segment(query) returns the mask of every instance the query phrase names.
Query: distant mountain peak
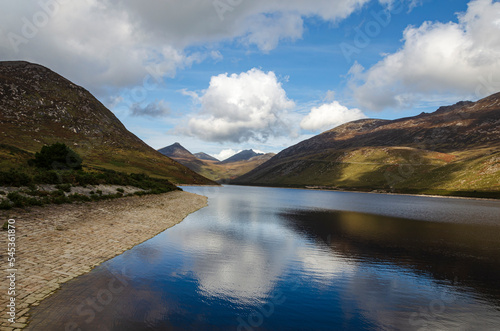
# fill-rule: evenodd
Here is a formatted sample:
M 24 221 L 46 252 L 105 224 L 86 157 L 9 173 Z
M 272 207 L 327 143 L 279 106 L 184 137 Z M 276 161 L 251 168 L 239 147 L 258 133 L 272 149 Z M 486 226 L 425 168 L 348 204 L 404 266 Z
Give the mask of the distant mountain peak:
M 244 150 L 240 152 L 221 162 L 222 163 L 230 163 L 242 161 L 246 161 L 256 156 L 263 155 L 262 153 L 257 153 L 252 149 L 247 149 L 249 150 Z
M 158 150 L 160 153 L 169 157 L 180 157 L 195 158 L 194 155 L 185 148 L 178 142 L 176 142 L 173 144 Z

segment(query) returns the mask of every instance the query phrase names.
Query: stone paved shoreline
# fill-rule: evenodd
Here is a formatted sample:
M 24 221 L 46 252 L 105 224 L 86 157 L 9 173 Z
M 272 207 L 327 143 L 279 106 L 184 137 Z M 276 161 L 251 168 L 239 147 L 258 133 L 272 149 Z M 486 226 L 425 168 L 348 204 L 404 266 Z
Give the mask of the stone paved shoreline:
M 0 252 L 3 264 L 3 275 L 0 284 L 0 300 L 1 310 L 0 330 L 10 331 L 24 328 L 28 320 L 30 307 L 36 306 L 60 287 L 60 285 L 78 276 L 88 272 L 101 263 L 151 238 L 183 220 L 189 214 L 207 205 L 207 198 L 199 195 L 178 191 L 158 195 L 151 195 L 140 197 L 128 197 L 112 200 L 78 204 L 53 205 L 42 207 L 37 207 L 22 211 L 10 211 L 0 213 L 2 224 L 10 218 L 15 219 L 16 239 L 16 324 L 8 322 L 7 308 L 10 298 L 8 294 L 9 281 L 7 272 L 8 266 L 7 258 L 8 238 L 5 230 L 0 237 Z

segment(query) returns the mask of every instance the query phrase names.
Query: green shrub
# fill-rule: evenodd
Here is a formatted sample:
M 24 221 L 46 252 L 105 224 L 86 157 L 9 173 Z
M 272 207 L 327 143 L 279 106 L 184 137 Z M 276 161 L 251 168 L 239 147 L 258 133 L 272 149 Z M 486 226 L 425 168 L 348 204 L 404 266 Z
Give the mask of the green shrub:
M 88 196 L 76 193 L 75 194 L 69 195 L 68 198 L 72 201 L 77 201 L 86 202 L 91 201 L 91 197 L 90 199 Z
M 51 203 L 58 204 L 71 203 L 71 201 L 68 197 L 64 196 L 56 196 L 58 197 L 54 197 L 51 199 Z
M 74 169 L 77 170 L 82 168 L 82 158 L 75 152 L 70 148 L 63 143 L 56 143 L 49 146 L 43 146 L 40 152 L 37 152 L 34 159 L 30 160 L 29 164 L 34 166 L 41 169 L 52 170 Z
M 22 207 L 26 205 L 26 197 L 17 192 L 10 192 L 7 196 L 8 199 L 12 202 L 15 207 Z
M 56 191 L 52 191 L 50 194 L 51 197 L 64 197 L 66 196 L 64 191 L 62 190 L 58 190 Z
M 28 174 L 24 172 L 19 169 L 11 169 L 7 172 L 0 172 L 0 185 L 19 187 L 22 186 L 27 186 L 32 184 L 33 180 Z
M 12 208 L 12 206 L 8 199 L 3 199 L 1 200 L 0 201 L 0 210 L 7 210 Z
M 123 188 L 117 188 L 117 190 L 116 188 L 117 192 L 124 194 L 123 193 L 125 192 Z
M 18 192 L 12 192 L 7 195 L 8 199 L 12 202 L 14 207 L 24 207 L 32 205 L 42 205 L 41 201 L 35 198 L 29 197 L 27 197 L 23 195 Z
M 36 190 L 28 189 L 30 190 L 26 190 L 22 192 L 24 193 L 31 196 L 38 196 L 38 191 Z
M 34 176 L 33 181 L 38 184 L 57 184 L 62 182 L 62 179 L 60 175 L 54 170 L 39 170 Z
M 71 192 L 71 184 L 65 183 L 67 184 L 59 184 L 55 186 L 55 188 L 61 190 L 65 192 Z

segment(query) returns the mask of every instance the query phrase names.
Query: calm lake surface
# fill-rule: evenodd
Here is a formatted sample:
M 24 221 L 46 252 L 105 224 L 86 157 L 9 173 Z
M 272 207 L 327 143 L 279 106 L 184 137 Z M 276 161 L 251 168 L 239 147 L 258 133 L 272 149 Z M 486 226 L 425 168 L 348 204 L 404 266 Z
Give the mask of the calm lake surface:
M 187 191 L 209 196 L 209 206 L 189 216 L 181 223 L 70 282 L 32 311 L 31 330 L 357 330 L 500 330 L 500 201 L 491 201 L 269 188 L 226 186 L 221 188 L 211 187 L 183 187 Z

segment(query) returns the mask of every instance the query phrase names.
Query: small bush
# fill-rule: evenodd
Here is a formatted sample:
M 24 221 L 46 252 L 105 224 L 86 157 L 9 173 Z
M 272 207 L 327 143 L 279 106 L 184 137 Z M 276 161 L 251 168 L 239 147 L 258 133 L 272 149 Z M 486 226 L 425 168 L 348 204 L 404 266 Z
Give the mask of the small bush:
M 37 190 L 29 189 L 30 190 L 26 190 L 22 192 L 24 193 L 31 196 L 38 196 L 38 192 Z
M 29 197 L 27 197 L 23 195 L 18 192 L 12 192 L 7 195 L 8 199 L 12 202 L 14 207 L 24 207 L 34 205 L 42 205 L 41 201 L 35 198 Z
M 64 197 L 66 196 L 64 191 L 60 190 L 56 190 L 58 191 L 54 191 L 50 193 L 50 196 L 53 197 Z
M 117 190 L 116 188 L 117 192 L 124 194 L 123 193 L 125 192 L 123 188 L 117 188 Z
M 71 203 L 71 200 L 65 196 L 60 196 L 56 197 L 53 197 L 51 200 L 52 203 L 57 204 Z
M 71 192 L 71 184 L 65 183 L 67 184 L 59 184 L 55 186 L 56 188 L 65 192 Z
M 91 197 L 90 199 L 88 196 L 76 193 L 75 194 L 69 195 L 68 198 L 72 201 L 77 201 L 86 202 L 91 201 Z
M 8 210 L 12 208 L 12 204 L 8 201 L 10 200 L 3 199 L 1 200 L 0 201 L 0 210 Z
M 12 192 L 7 195 L 7 198 L 12 202 L 15 207 L 24 207 L 26 204 L 26 197 L 17 192 Z
M 47 170 L 42 170 L 37 172 L 34 176 L 33 180 L 35 183 L 42 184 L 57 184 L 62 182 L 62 179 L 60 175 L 56 171 L 52 170 L 46 171 Z
M 0 172 L 0 185 L 19 187 L 22 186 L 27 186 L 32 184 L 33 180 L 28 174 L 24 172 L 19 169 L 12 169 L 7 172 Z
M 161 188 L 156 188 L 154 189 L 153 189 L 149 192 L 152 194 L 160 194 L 167 193 L 168 191 L 168 190 Z

